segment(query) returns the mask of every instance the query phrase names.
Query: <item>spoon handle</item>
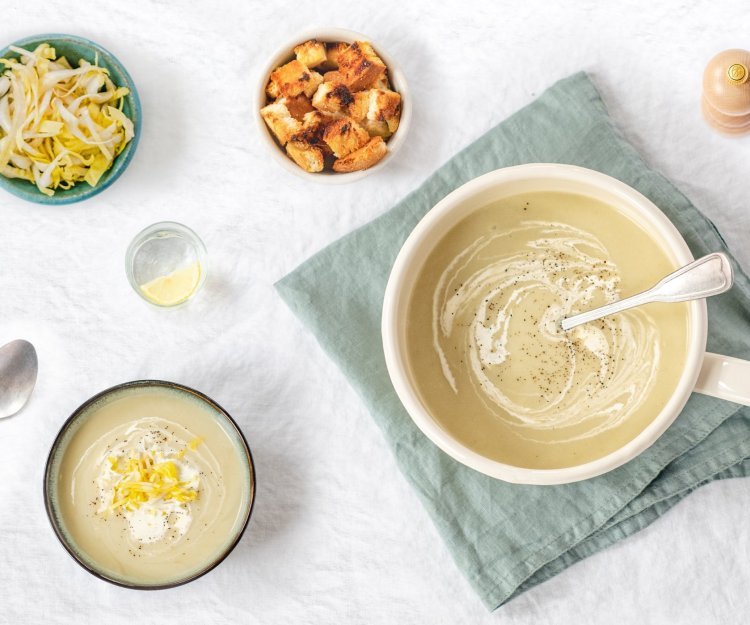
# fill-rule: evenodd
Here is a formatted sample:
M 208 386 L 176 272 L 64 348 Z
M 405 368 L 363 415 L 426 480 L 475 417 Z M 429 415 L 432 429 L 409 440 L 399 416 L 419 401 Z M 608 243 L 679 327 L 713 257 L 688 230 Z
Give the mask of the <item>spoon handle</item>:
M 679 302 L 703 298 L 725 292 L 733 285 L 733 273 L 728 257 L 722 253 L 712 253 L 689 264 L 668 275 L 649 290 L 595 309 L 566 318 L 561 321 L 562 329 L 567 331 L 579 325 L 643 304 L 657 301 L 664 302 Z
M 728 257 L 722 253 L 711 253 L 677 270 L 660 281 L 650 291 L 653 295 L 653 301 L 672 302 L 679 302 L 703 298 L 722 293 L 728 290 L 733 285 L 733 272 Z

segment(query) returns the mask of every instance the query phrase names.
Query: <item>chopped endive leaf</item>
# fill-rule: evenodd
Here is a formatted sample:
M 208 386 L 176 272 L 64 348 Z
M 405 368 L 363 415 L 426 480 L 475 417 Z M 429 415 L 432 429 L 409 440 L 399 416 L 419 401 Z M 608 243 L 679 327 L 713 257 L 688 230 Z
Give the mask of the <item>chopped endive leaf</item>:
M 43 194 L 50 196 L 58 189 L 69 189 L 81 181 L 95 187 L 116 158 L 134 137 L 134 124 L 122 111 L 124 98 L 130 90 L 114 85 L 106 69 L 82 60 L 74 67 L 63 57 L 57 57 L 54 48 L 47 44 L 42 44 L 32 51 L 10 47 L 21 58 L 0 60 L 0 175 L 26 180 L 36 185 Z
M 95 156 L 93 161 L 88 168 L 84 180 L 93 187 L 97 185 L 101 177 L 109 167 L 109 160 L 102 154 Z
M 46 120 L 39 125 L 39 133 L 43 133 L 53 135 L 60 133 L 64 127 L 64 123 L 56 121 Z

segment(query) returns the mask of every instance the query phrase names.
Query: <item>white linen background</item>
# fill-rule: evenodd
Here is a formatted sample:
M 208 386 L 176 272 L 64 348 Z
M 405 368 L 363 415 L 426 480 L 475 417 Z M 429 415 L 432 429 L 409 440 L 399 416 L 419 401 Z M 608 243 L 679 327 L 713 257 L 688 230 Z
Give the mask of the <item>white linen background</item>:
M 750 269 L 750 138 L 727 139 L 709 131 L 699 114 L 701 71 L 712 55 L 728 47 L 750 47 L 748 0 L 659 2 L 653 0 L 555 3 L 532 0 L 487 3 L 386 0 L 375 2 L 218 2 L 1 0 L 0 43 L 43 32 L 68 32 L 93 39 L 112 51 L 126 66 L 139 88 L 144 118 L 142 139 L 132 164 L 115 186 L 85 203 L 57 208 L 31 205 L 4 193 L 0 196 L 0 343 L 23 336 L 36 344 L 41 364 L 36 392 L 22 414 L 0 423 L 0 623 L 176 622 L 316 623 L 746 623 L 750 610 L 750 481 L 734 479 L 702 488 L 646 530 L 574 566 L 490 615 L 461 575 L 411 489 L 400 474 L 378 430 L 346 380 L 276 295 L 271 285 L 318 249 L 387 210 L 456 152 L 560 79 L 580 69 L 590 72 L 617 125 L 654 166 L 667 175 L 717 225 L 745 269 Z M 55 539 L 44 513 L 41 483 L 46 454 L 63 420 L 85 399 L 110 385 L 139 378 L 160 378 L 188 384 L 212 396 L 239 421 L 253 450 L 259 478 L 255 511 L 243 540 L 220 568 L 186 587 L 151 593 L 128 591 L 95 579 L 73 562 Z M 415 113 L 409 141 L 388 168 L 352 186 L 329 187 L 296 178 L 271 160 L 256 135 L 252 97 L 261 66 L 280 42 L 315 24 L 341 26 L 364 32 L 402 64 L 412 91 Z M 209 249 L 210 279 L 199 299 L 178 312 L 151 309 L 130 290 L 122 266 L 128 240 L 147 224 L 168 219 L 182 222 L 197 230 Z

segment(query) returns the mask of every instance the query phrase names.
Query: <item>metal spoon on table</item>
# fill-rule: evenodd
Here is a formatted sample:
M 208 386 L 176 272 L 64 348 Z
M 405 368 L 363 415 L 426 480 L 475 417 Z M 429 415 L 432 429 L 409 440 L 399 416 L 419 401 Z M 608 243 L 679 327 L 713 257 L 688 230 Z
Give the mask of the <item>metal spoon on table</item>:
M 28 401 L 36 382 L 38 367 L 37 355 L 34 347 L 30 342 L 23 340 L 15 340 L 0 347 L 0 419 L 12 416 L 21 410 Z
M 733 285 L 733 272 L 728 257 L 722 253 L 711 253 L 671 273 L 649 290 L 601 307 L 565 318 L 561 322 L 562 329 L 567 331 L 579 325 L 641 305 L 653 302 L 679 302 L 704 298 L 726 292 Z

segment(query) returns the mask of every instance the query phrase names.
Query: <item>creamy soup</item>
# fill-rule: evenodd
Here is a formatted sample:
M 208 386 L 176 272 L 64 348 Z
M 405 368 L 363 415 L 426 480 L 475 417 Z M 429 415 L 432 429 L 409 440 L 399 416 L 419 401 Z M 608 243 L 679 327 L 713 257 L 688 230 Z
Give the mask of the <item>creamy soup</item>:
M 597 459 L 621 447 L 642 431 L 665 406 L 680 378 L 687 351 L 689 323 L 688 304 L 650 304 L 563 332 L 558 324 L 562 318 L 646 290 L 676 267 L 657 242 L 641 227 L 614 208 L 592 198 L 566 193 L 532 193 L 505 199 L 473 212 L 439 241 L 420 271 L 409 304 L 406 345 L 409 368 L 422 402 L 443 428 L 466 446 L 491 459 L 526 468 L 562 468 Z
M 201 571 L 233 544 L 246 521 L 253 492 L 252 473 L 239 437 L 225 417 L 189 392 L 167 387 L 133 387 L 120 390 L 89 407 L 63 436 L 59 452 L 53 460 L 52 475 L 58 475 L 51 499 L 53 511 L 74 551 L 93 568 L 116 581 L 137 585 L 170 584 Z

